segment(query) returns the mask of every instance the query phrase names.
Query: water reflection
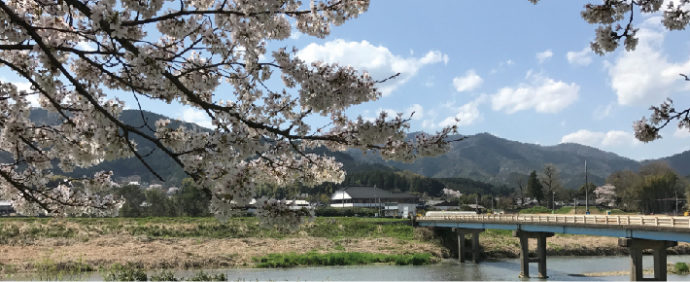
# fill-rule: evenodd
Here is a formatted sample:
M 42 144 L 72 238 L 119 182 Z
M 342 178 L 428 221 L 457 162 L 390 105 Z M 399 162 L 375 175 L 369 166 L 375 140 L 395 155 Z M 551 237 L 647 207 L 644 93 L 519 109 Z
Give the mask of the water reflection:
M 209 273 L 224 272 L 229 281 L 248 280 L 246 281 L 267 280 L 279 281 L 284 280 L 307 280 L 330 281 L 338 280 L 355 281 L 366 280 L 389 281 L 414 280 L 418 281 L 427 280 L 517 280 L 520 266 L 519 260 L 514 259 L 486 261 L 477 264 L 469 263 L 461 264 L 454 260 L 445 260 L 437 264 L 422 266 L 370 265 L 362 266 L 318 267 L 306 267 L 282 269 L 226 269 L 204 270 Z M 548 257 L 547 262 L 549 280 L 569 280 L 573 281 L 584 280 L 628 280 L 627 273 L 618 276 L 586 277 L 581 274 L 588 273 L 622 271 L 628 271 L 630 267 L 630 261 L 627 257 Z M 102 280 L 100 273 L 94 272 L 75 277 L 58 277 L 67 280 Z M 668 257 L 668 263 L 683 262 L 690 262 L 690 255 Z M 195 275 L 199 270 L 181 270 L 176 272 L 176 277 L 190 277 Z M 644 268 L 651 268 L 653 260 L 651 256 L 644 256 Z M 669 274 L 668 280 L 687 280 L 690 276 L 681 276 Z M 17 280 L 25 280 L 36 279 L 36 277 L 26 277 L 14 276 L 6 279 Z M 537 266 L 534 262 L 530 268 L 530 273 L 536 276 L 537 272 Z M 526 280 L 539 281 L 536 277 Z

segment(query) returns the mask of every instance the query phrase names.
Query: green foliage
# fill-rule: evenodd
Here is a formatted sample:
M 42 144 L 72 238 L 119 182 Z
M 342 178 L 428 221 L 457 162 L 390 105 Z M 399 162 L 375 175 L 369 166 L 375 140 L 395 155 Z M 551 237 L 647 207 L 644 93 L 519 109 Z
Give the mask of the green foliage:
M 532 207 L 520 210 L 519 213 L 524 214 L 532 214 L 547 213 L 551 213 L 552 211 L 552 210 L 543 206 L 535 206 L 533 207 Z
M 158 238 L 162 237 L 179 238 L 197 237 L 214 238 L 282 238 L 304 234 L 308 236 L 335 239 L 342 238 L 389 237 L 404 240 L 412 240 L 414 236 L 414 230 L 407 219 L 343 217 L 316 217 L 313 222 L 303 225 L 296 234 L 287 234 L 271 229 L 261 228 L 257 217 L 233 218 L 223 223 L 211 217 L 200 218 L 186 217 L 151 217 L 149 218 L 66 218 L 62 219 L 36 218 L 0 218 L 0 230 L 12 230 L 12 232 L 0 232 L 0 241 L 9 242 L 22 242 L 47 238 L 75 238 L 86 240 L 94 236 L 125 234 Z
M 427 253 L 409 254 L 385 254 L 363 253 L 356 252 L 348 253 L 346 252 L 321 254 L 313 252 L 303 254 L 289 253 L 273 254 L 252 258 L 256 262 L 257 267 L 266 268 L 288 267 L 301 266 L 324 266 L 347 265 L 357 265 L 377 263 L 393 263 L 397 265 L 418 265 L 429 264 L 431 261 L 431 255 Z
M 210 200 L 210 196 L 197 186 L 191 178 L 185 178 L 179 192 L 169 197 L 165 191 L 161 189 L 145 189 L 137 185 L 127 185 L 120 188 L 115 191 L 116 196 L 126 199 L 120 210 L 120 216 L 126 217 L 175 216 L 208 216 L 209 212 L 208 208 Z
M 149 278 L 150 281 L 178 281 L 179 279 L 175 277 L 174 273 L 172 271 L 164 270 L 160 272 L 152 275 Z
M 194 182 L 190 177 L 183 180 L 181 189 L 178 194 L 174 195 L 173 201 L 178 208 L 180 209 L 179 214 L 186 216 L 198 217 L 199 216 L 208 216 L 209 212 L 208 208 L 210 201 L 210 195 L 202 191 Z
M 436 196 L 440 196 L 445 185 L 437 180 L 406 171 L 371 170 L 349 173 L 341 186 L 375 186 L 382 189 L 392 191 L 425 193 Z
M 608 178 L 608 182 L 615 186 L 616 195 L 620 200 L 619 207 L 629 210 L 640 211 L 644 213 L 661 213 L 675 211 L 675 197 L 682 199 L 690 187 L 685 180 L 679 177 L 667 164 L 661 163 L 649 163 L 641 168 L 638 173 L 631 171 L 622 171 L 614 173 Z
M 107 281 L 147 281 L 147 276 L 142 267 L 136 264 L 132 263 L 128 263 L 124 265 L 120 264 L 115 264 L 105 270 L 104 279 Z
M 527 184 L 527 195 L 538 201 L 538 203 L 541 203 L 544 198 L 543 189 L 543 187 L 536 174 L 536 171 L 532 171 L 529 176 Z
M 199 271 L 201 272 L 197 272 L 194 276 L 184 279 L 184 280 L 189 281 L 227 281 L 226 275 L 223 273 L 210 274 L 203 271 Z
M 690 273 L 690 269 L 686 263 L 682 262 L 677 262 L 676 264 L 675 262 L 673 269 L 673 273 L 680 274 L 686 274 Z
M 129 217 L 134 217 L 141 216 L 143 212 L 141 205 L 146 199 L 146 197 L 143 191 L 140 186 L 136 185 L 126 185 L 116 190 L 116 195 L 124 199 L 125 201 L 119 212 L 120 216 Z
M 84 263 L 80 260 L 75 262 L 56 262 L 48 258 L 45 258 L 34 263 L 33 267 L 37 275 L 37 278 L 41 280 L 60 280 L 66 278 L 66 276 L 72 276 L 80 274 L 84 272 L 89 272 L 94 270 L 92 266 Z

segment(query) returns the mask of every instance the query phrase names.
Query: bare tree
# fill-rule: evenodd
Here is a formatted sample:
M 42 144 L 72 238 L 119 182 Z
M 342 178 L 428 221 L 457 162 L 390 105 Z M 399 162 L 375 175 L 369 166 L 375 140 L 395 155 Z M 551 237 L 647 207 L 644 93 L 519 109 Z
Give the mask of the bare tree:
M 547 199 L 548 207 L 552 209 L 554 208 L 554 200 L 553 193 L 561 188 L 560 180 L 559 178 L 558 171 L 554 164 L 546 164 L 543 169 L 543 173 L 540 180 L 545 191 L 545 198 Z

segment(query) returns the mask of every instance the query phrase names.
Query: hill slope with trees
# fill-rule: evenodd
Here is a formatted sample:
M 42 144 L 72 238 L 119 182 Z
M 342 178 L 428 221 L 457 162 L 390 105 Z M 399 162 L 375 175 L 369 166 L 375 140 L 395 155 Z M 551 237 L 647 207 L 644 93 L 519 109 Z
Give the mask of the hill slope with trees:
M 628 169 L 634 170 L 640 167 L 640 162 L 594 148 L 582 145 L 569 143 L 552 146 L 544 146 L 513 141 L 497 137 L 487 133 L 482 133 L 476 135 L 466 136 L 464 140 L 451 144 L 452 148 L 448 153 L 435 157 L 428 157 L 419 159 L 413 163 L 407 163 L 384 161 L 378 156 L 370 154 L 364 155 L 355 150 L 350 151 L 351 155 L 357 160 L 364 162 L 384 164 L 430 177 L 439 178 L 462 177 L 497 184 L 515 186 L 516 178 L 525 176 L 534 170 L 541 171 L 546 164 L 554 164 L 560 175 L 563 185 L 567 188 L 576 188 L 583 184 L 585 176 L 584 164 L 587 160 L 590 181 L 597 184 L 603 184 L 607 176 L 616 171 Z

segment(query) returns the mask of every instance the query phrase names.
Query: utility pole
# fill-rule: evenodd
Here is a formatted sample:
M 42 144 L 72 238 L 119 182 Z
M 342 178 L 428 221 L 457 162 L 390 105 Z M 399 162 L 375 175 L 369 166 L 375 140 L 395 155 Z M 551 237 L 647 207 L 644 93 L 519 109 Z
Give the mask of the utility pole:
M 589 214 L 588 201 L 588 180 L 587 163 L 585 159 L 585 183 L 586 201 L 586 207 L 585 214 Z
M 677 190 L 674 189 L 675 205 L 675 210 L 674 215 L 677 216 L 678 214 L 678 203 Z
M 555 214 L 555 191 L 552 191 L 552 214 Z
M 478 215 L 480 213 L 479 210 L 480 212 L 479 207 L 479 194 L 476 194 L 476 200 L 475 209 Z

